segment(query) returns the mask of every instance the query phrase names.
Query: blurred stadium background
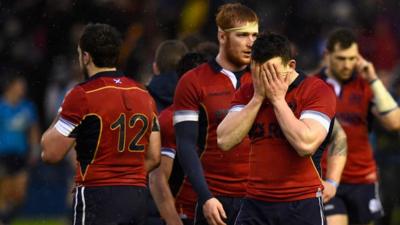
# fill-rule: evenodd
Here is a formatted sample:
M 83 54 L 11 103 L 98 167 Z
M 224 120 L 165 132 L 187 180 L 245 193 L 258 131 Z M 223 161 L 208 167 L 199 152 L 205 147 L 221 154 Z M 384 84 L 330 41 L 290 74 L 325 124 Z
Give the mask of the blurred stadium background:
M 97 22 L 108 23 L 118 28 L 124 38 L 119 65 L 126 73 L 145 84 L 151 77 L 151 66 L 157 44 L 166 39 L 183 39 L 190 49 L 201 40 L 216 41 L 216 31 L 214 17 L 218 7 L 222 4 L 237 1 L 219 0 L 81 0 L 0 0 L 0 72 L 6 68 L 15 68 L 24 74 L 28 81 L 28 96 L 35 102 L 38 109 L 42 132 L 50 124 L 66 89 L 72 81 L 80 79 L 80 73 L 76 63 L 76 43 L 82 28 L 87 22 Z M 325 37 L 334 27 L 343 26 L 353 28 L 359 36 L 361 51 L 366 58 L 373 62 L 384 82 L 399 100 L 400 90 L 400 0 L 293 0 L 267 1 L 247 0 L 242 2 L 256 11 L 261 19 L 261 30 L 279 32 L 287 35 L 294 45 L 294 51 L 301 53 L 297 59 L 299 67 L 308 72 L 314 71 L 320 67 Z M 30 170 L 30 182 L 27 199 L 22 212 L 13 224 L 42 224 L 55 225 L 67 223 L 65 217 L 70 213 L 70 180 L 73 174 L 70 164 L 66 159 L 62 164 L 51 166 L 38 163 Z M 376 154 L 380 167 L 383 191 L 387 190 L 385 199 L 389 198 L 394 206 L 399 203 L 400 187 L 397 177 L 400 171 L 400 150 L 399 135 L 395 133 L 385 133 L 378 127 L 374 127 L 373 139 L 376 147 Z M 396 213 L 391 220 L 393 224 L 400 224 L 400 216 Z

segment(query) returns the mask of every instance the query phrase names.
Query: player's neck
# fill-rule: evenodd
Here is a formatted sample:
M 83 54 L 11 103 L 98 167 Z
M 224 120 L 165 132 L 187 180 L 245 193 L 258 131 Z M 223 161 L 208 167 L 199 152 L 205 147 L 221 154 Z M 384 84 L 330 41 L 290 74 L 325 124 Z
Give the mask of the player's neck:
M 89 77 L 91 77 L 96 74 L 101 72 L 112 71 L 116 71 L 116 68 L 114 67 L 97 67 L 93 65 L 93 66 L 88 67 L 88 71 Z
M 223 68 L 230 71 L 234 72 L 241 71 L 245 69 L 247 65 L 242 65 L 240 66 L 236 65 L 228 60 L 225 54 L 221 51 L 220 51 L 217 56 L 216 59 L 217 63 Z
M 328 78 L 330 78 L 334 80 L 340 84 L 341 86 L 343 82 L 335 76 L 330 68 L 331 67 L 327 67 L 325 70 L 325 72 Z
M 290 74 L 289 81 L 289 85 L 293 83 L 299 75 L 299 73 L 294 70 L 293 73 Z

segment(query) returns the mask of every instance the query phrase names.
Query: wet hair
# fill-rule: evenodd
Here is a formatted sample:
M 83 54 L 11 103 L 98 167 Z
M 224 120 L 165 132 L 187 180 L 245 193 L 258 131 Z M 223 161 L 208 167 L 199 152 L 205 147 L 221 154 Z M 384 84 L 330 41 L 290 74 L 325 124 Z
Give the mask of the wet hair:
M 163 73 L 175 71 L 179 61 L 182 57 L 182 56 L 188 52 L 188 50 L 186 46 L 182 41 L 178 40 L 166 40 L 159 45 L 156 51 L 155 58 L 155 62 L 161 74 L 162 73 Z
M 284 36 L 279 34 L 271 33 L 261 33 L 257 38 L 254 43 L 252 47 L 252 59 L 259 63 L 263 63 L 275 57 L 281 57 L 283 63 L 286 64 L 292 59 L 291 49 L 291 45 L 289 40 Z
M 222 29 L 226 29 L 233 28 L 239 24 L 241 23 L 250 22 L 257 22 L 259 21 L 258 17 L 254 11 L 248 7 L 239 3 L 229 3 L 227 4 L 221 5 L 216 16 L 216 25 Z
M 327 42 L 327 49 L 329 52 L 333 52 L 336 44 L 339 44 L 339 46 L 341 49 L 345 49 L 349 48 L 352 44 L 357 42 L 356 37 L 352 31 L 348 29 L 344 28 L 339 28 L 341 29 L 334 30 L 329 36 Z
M 182 77 L 186 72 L 190 70 L 207 61 L 206 57 L 202 54 L 201 53 L 191 52 L 192 53 L 188 53 L 182 57 L 178 64 L 177 68 L 177 72 L 178 78 Z
M 82 51 L 88 52 L 91 56 L 94 64 L 98 67 L 115 67 L 117 64 L 118 57 L 121 45 L 121 38 L 119 32 L 113 27 L 109 25 L 97 23 L 95 24 L 89 23 L 85 28 L 81 37 L 79 41 L 79 45 Z

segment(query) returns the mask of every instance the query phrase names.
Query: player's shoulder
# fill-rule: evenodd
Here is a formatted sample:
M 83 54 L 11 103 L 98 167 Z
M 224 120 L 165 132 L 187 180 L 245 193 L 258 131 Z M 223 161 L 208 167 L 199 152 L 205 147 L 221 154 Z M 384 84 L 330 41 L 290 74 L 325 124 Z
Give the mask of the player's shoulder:
M 210 62 L 205 62 L 192 69 L 188 71 L 182 76 L 181 80 L 196 79 L 201 79 L 206 77 L 204 76 L 212 72 L 212 69 L 209 63 Z
M 328 84 L 322 79 L 320 77 L 313 75 L 315 76 L 306 76 L 304 80 L 304 85 L 311 86 L 315 88 L 328 88 L 330 89 Z

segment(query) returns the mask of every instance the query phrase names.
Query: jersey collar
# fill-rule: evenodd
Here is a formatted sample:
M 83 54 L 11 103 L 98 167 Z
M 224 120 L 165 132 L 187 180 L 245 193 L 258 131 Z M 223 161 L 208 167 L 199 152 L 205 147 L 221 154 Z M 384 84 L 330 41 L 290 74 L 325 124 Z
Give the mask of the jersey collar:
M 297 71 L 298 75 L 299 74 L 293 82 L 289 85 L 287 93 L 288 92 L 289 92 L 295 88 L 299 86 L 306 77 L 305 73 L 301 71 Z
M 117 70 L 118 71 L 106 71 L 97 73 L 89 78 L 87 81 L 93 80 L 98 78 L 105 77 L 120 77 L 124 76 L 122 72 Z

